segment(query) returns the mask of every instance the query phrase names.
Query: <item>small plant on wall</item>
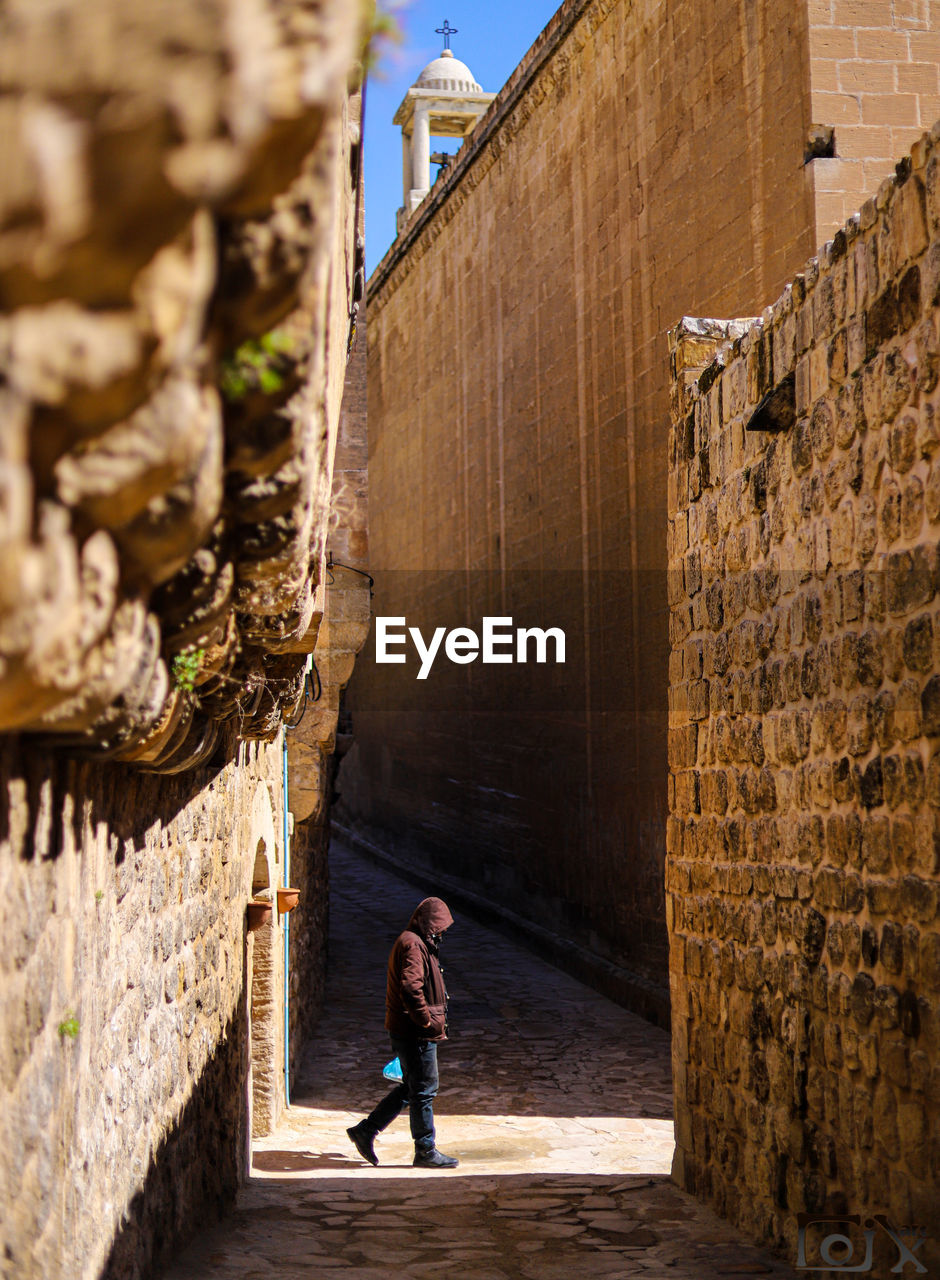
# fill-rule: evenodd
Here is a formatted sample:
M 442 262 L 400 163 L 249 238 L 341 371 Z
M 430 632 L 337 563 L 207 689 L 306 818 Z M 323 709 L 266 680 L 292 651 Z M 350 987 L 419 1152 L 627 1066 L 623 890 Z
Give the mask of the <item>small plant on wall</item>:
M 284 390 L 294 363 L 291 357 L 294 341 L 282 331 L 273 330 L 259 338 L 245 341 L 230 355 L 222 361 L 219 384 L 224 399 L 230 403 L 238 403 L 250 394 L 273 396 Z
M 80 1030 L 80 1025 L 78 1020 L 74 1013 L 69 1012 L 64 1020 L 59 1023 L 58 1028 L 58 1034 L 63 1040 L 68 1039 L 73 1040 L 77 1038 Z
M 175 655 L 172 661 L 171 670 L 174 684 L 177 688 L 190 692 L 194 690 L 196 682 L 205 653 L 204 648 L 186 650 Z

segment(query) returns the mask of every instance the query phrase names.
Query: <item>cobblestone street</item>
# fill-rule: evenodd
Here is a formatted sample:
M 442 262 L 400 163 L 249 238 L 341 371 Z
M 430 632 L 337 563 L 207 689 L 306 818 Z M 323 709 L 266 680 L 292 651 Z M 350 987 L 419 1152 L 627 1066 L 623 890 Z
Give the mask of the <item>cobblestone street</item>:
M 752 1246 L 668 1181 L 673 1146 L 668 1036 L 457 912 L 441 952 L 451 999 L 451 1039 L 440 1050 L 441 1091 L 435 1108 L 439 1147 L 462 1162 L 455 1172 L 414 1171 L 406 1113 L 379 1139 L 377 1170 L 361 1161 L 344 1132 L 383 1096 L 382 1067 L 390 1055 L 382 1025 L 386 953 L 424 893 L 334 844 L 331 854 L 331 956 L 325 1015 L 307 1053 L 288 1115 L 275 1134 L 255 1144 L 252 1177 L 230 1219 L 202 1235 L 166 1274 L 166 1280 L 292 1280 L 337 1276 L 384 1280 L 391 1276 L 456 1276 L 464 1280 L 569 1280 L 573 1277 L 669 1277 L 704 1280 L 727 1276 L 793 1277 L 791 1269 Z

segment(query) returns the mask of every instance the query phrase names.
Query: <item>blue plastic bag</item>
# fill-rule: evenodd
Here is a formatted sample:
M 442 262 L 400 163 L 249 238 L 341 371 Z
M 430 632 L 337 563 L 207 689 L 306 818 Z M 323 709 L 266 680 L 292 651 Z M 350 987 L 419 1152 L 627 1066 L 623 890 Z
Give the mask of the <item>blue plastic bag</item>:
M 382 1073 L 385 1078 L 396 1083 L 401 1083 L 403 1079 L 403 1075 L 399 1058 L 397 1057 L 387 1063 L 383 1069 Z

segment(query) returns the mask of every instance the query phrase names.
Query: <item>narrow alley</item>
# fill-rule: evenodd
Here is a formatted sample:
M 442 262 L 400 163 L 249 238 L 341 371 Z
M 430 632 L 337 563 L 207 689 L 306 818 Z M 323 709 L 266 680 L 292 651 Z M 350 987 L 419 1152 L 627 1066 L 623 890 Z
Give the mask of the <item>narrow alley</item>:
M 363 1280 L 448 1275 L 467 1280 L 567 1280 L 582 1273 L 597 1277 L 669 1277 L 710 1280 L 725 1276 L 793 1276 L 791 1269 L 758 1250 L 668 1180 L 673 1144 L 668 1036 L 459 912 L 441 950 L 451 1001 L 451 1040 L 440 1049 L 441 1091 L 435 1108 L 439 1146 L 462 1162 L 453 1174 L 414 1170 L 406 1113 L 378 1141 L 379 1169 L 363 1164 L 344 1131 L 374 1105 L 387 1087 L 380 1070 L 390 1055 L 382 1024 L 386 954 L 425 890 L 405 883 L 334 843 L 331 852 L 330 963 L 326 1008 L 283 1125 L 254 1147 L 252 1176 L 231 1218 L 201 1236 L 165 1275 L 165 1280 L 303 1280 L 336 1275 Z

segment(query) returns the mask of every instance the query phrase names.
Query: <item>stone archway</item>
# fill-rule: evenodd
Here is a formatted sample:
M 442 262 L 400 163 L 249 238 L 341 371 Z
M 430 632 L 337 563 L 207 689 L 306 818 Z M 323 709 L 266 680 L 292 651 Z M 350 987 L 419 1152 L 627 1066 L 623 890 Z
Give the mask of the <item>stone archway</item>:
M 252 1137 L 264 1136 L 277 1124 L 282 1098 L 280 1074 L 283 1040 L 281 1013 L 282 961 L 278 942 L 280 934 L 276 904 L 278 848 L 272 807 L 267 786 L 257 787 L 252 808 L 252 842 L 255 854 L 251 888 L 251 898 L 271 899 L 275 904 L 270 920 L 248 935 L 250 1082 L 249 1090 Z

